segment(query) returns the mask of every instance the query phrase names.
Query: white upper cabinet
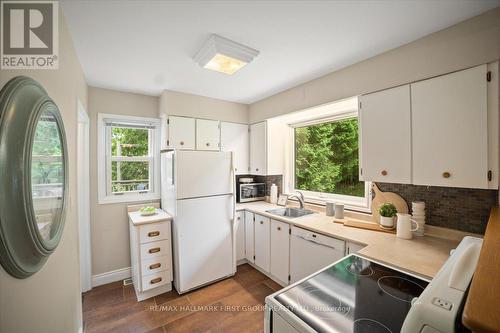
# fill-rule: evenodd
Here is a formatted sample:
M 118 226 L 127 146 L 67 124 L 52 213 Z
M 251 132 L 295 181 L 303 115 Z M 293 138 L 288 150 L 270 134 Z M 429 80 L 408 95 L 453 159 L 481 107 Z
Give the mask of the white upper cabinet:
M 220 132 L 219 121 L 214 120 L 196 119 L 196 150 L 211 150 L 215 151 L 220 150 Z
M 411 126 L 410 103 L 410 86 L 407 85 L 360 96 L 360 111 L 359 109 L 361 147 L 360 152 L 360 178 L 365 181 L 375 181 L 395 183 L 411 183 Z
M 188 149 L 195 150 L 195 127 L 196 129 L 195 119 L 193 118 L 174 116 L 168 116 L 168 132 L 167 147 L 175 149 Z
M 221 151 L 230 151 L 234 152 L 234 165 L 236 174 L 248 174 L 249 170 L 249 125 L 227 122 L 221 122 Z
M 248 173 L 255 175 L 266 175 L 267 173 L 266 166 L 267 168 L 267 162 L 266 157 L 267 153 L 266 128 L 266 122 L 260 122 L 250 126 L 250 172 Z
M 488 188 L 488 153 L 487 92 L 487 65 L 482 65 L 477 67 L 430 79 L 411 84 L 412 110 L 413 184 L 422 185 L 447 186 L 473 188 Z

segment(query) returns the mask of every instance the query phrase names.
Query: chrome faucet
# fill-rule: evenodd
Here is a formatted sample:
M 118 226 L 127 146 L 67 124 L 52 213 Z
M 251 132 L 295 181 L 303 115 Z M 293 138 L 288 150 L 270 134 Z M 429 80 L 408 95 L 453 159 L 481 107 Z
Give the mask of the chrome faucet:
M 305 201 L 303 193 L 299 192 L 301 191 L 296 191 L 296 192 L 288 196 L 287 200 L 287 204 L 290 198 L 297 198 L 297 201 L 298 199 L 300 205 L 300 209 L 304 209 L 304 203 Z

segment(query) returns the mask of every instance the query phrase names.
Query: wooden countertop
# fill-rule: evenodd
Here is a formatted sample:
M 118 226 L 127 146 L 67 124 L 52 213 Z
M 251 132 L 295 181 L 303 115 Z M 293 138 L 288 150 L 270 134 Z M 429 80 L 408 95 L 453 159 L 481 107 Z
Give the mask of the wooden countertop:
M 483 242 L 476 270 L 472 280 L 464 310 L 462 317 L 463 324 L 473 332 L 500 332 L 500 208 L 497 206 L 492 209 Z
M 392 234 L 349 227 L 333 222 L 333 217 L 329 217 L 322 213 L 317 213 L 293 219 L 277 216 L 265 211 L 281 207 L 262 201 L 249 203 L 237 204 L 237 210 L 247 210 L 255 213 L 291 224 L 295 226 L 330 236 L 360 244 L 367 245 L 357 253 L 371 259 L 401 268 L 406 271 L 428 278 L 433 278 L 449 256 L 450 250 L 454 249 L 465 236 L 483 237 L 482 236 L 439 227 L 426 226 L 426 236 L 420 237 L 415 237 L 411 240 L 401 239 Z M 346 217 L 351 213 L 346 212 Z
M 168 220 L 172 220 L 172 216 L 166 212 L 160 209 L 156 209 L 156 214 L 154 215 L 146 216 L 142 216 L 140 212 L 139 211 L 135 211 L 131 212 L 128 213 L 129 219 L 133 225 L 139 225 L 152 223 L 164 221 Z

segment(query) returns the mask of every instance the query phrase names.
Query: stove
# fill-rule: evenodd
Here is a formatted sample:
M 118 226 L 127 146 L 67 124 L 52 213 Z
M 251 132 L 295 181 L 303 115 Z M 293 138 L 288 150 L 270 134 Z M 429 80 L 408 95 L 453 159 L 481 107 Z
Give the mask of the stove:
M 355 333 L 400 332 L 406 333 L 423 332 L 444 332 L 449 333 L 468 332 L 461 323 L 461 314 L 467 295 L 467 290 L 475 270 L 482 245 L 482 239 L 466 236 L 460 243 L 443 265 L 431 282 L 396 269 L 364 258 L 354 254 L 347 256 L 314 274 L 285 288 L 266 298 L 265 325 L 265 333 L 303 333 L 322 332 Z
M 402 326 L 414 298 L 419 297 L 428 284 L 425 280 L 410 275 L 355 255 L 350 255 L 335 264 L 282 292 L 274 295 L 274 299 L 283 307 L 292 313 L 316 332 L 400 332 Z

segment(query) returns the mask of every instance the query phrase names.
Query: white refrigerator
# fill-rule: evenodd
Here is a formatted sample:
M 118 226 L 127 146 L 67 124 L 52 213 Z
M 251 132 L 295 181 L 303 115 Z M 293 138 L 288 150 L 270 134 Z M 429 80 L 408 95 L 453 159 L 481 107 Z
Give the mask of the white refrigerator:
M 172 229 L 174 273 L 174 286 L 179 293 L 183 293 L 221 279 L 235 274 L 236 270 L 235 241 L 235 181 L 233 163 L 233 153 L 229 152 L 179 151 L 162 151 L 161 158 L 161 192 L 162 208 L 173 216 Z

